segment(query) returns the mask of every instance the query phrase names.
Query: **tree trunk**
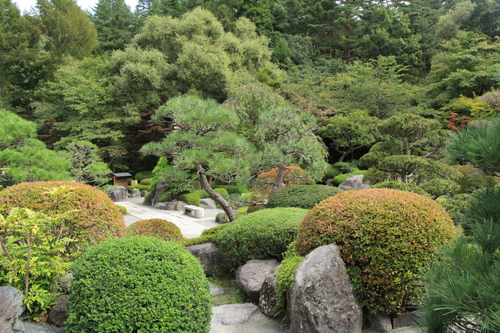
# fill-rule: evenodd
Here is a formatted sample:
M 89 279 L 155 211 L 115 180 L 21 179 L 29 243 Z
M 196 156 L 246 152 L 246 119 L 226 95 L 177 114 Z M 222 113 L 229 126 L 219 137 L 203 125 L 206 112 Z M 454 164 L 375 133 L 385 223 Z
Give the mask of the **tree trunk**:
M 207 178 L 206 172 L 204 168 L 200 164 L 196 164 L 196 168 L 199 176 L 201 185 L 203 189 L 208 193 L 210 197 L 220 205 L 226 214 L 229 221 L 234 221 L 236 218 L 235 213 L 229 203 L 218 193 L 213 190 Z
M 287 167 L 285 166 L 287 165 L 281 165 L 278 169 L 277 176 L 271 192 L 270 197 L 271 197 L 278 192 L 278 190 L 282 187 L 284 178 L 284 175 Z

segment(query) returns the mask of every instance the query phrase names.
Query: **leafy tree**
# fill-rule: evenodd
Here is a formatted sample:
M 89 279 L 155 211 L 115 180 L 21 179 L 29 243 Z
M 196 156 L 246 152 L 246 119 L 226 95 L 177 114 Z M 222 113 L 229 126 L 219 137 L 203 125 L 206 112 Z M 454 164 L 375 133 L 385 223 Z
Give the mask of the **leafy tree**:
M 218 193 L 214 191 L 209 181 L 209 177 L 227 182 L 239 180 L 244 180 L 249 177 L 250 168 L 249 163 L 252 158 L 252 147 L 247 140 L 240 136 L 235 131 L 239 122 L 236 113 L 230 109 L 220 105 L 215 100 L 205 100 L 187 95 L 169 100 L 165 105 L 158 109 L 154 119 L 159 120 L 166 115 L 172 118 L 175 130 L 171 131 L 162 142 L 152 142 L 146 145 L 140 150 L 144 153 L 159 156 L 166 156 L 173 159 L 173 166 L 189 172 L 194 169 L 198 174 L 202 187 L 225 211 L 230 221 L 235 220 L 235 213 L 228 202 Z

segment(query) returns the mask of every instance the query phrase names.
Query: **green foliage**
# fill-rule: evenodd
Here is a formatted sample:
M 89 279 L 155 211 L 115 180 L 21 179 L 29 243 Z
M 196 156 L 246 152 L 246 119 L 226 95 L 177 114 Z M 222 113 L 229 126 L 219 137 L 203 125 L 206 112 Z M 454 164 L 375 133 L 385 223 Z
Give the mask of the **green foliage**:
M 465 224 L 469 226 L 479 220 L 482 221 L 492 220 L 495 221 L 500 220 L 500 210 L 498 205 L 500 198 L 500 187 L 499 186 L 495 187 L 490 187 L 483 189 L 478 190 L 473 193 L 464 211 L 464 218 Z
M 332 183 L 334 186 L 338 186 L 344 181 L 348 178 L 349 178 L 356 175 L 364 175 L 366 172 L 366 170 L 356 170 L 356 171 L 344 174 L 341 174 L 333 178 Z
M 491 105 L 483 101 L 479 98 L 469 98 L 461 95 L 458 99 L 454 100 L 444 108 L 452 112 L 456 112 L 458 115 L 467 117 L 467 119 L 477 120 L 486 119 L 491 119 L 496 118 L 497 114 Z
M 248 207 L 241 207 L 236 211 L 236 215 L 235 213 L 237 219 L 247 214 L 248 212 Z
M 277 302 L 276 306 L 283 311 L 287 306 L 287 293 L 292 284 L 295 271 L 298 266 L 302 261 L 304 257 L 296 255 L 293 248 L 295 243 L 291 243 L 287 251 L 284 256 L 284 258 L 280 265 L 277 269 L 276 274 L 276 292 Z
M 127 236 L 149 236 L 158 238 L 167 241 L 173 241 L 182 243 L 183 239 L 184 239 L 180 230 L 175 224 L 166 220 L 160 219 L 150 219 L 138 221 L 134 223 L 127 227 Z
M 65 243 L 65 255 L 78 256 L 89 246 L 101 242 L 110 237 L 118 237 L 123 235 L 125 231 L 125 225 L 123 217 L 118 208 L 105 193 L 90 186 L 74 182 L 49 181 L 51 182 L 41 182 L 23 183 L 9 187 L 0 192 L 0 214 L 8 214 L 13 207 L 22 207 L 31 209 L 36 212 L 44 213 L 48 215 L 57 214 L 77 210 L 73 215 L 64 218 L 64 228 L 52 230 L 55 234 L 60 232 L 60 237 L 73 239 Z
M 126 215 L 127 213 L 127 208 L 123 206 L 119 205 L 116 206 L 119 208 L 119 209 L 122 215 Z
M 404 183 L 396 181 L 387 181 L 385 182 L 381 182 L 371 186 L 371 188 L 375 188 L 379 189 L 383 188 L 390 189 L 413 192 L 420 195 L 425 196 L 430 198 L 431 196 L 430 194 L 426 192 L 423 188 L 417 185 Z
M 217 244 L 219 235 L 223 229 L 224 229 L 230 224 L 220 224 L 220 225 L 207 229 L 205 229 L 199 237 L 189 239 L 185 239 L 183 243 L 186 247 L 199 244 L 210 242 Z
M 297 208 L 275 208 L 273 209 L 265 209 L 245 215 L 230 223 L 222 231 L 218 237 L 217 244 L 222 255 L 231 268 L 236 268 L 249 260 L 256 259 L 265 259 L 272 258 L 281 259 L 288 246 L 294 239 L 297 233 L 297 228 L 308 210 Z
M 218 185 L 217 184 L 218 188 L 222 188 L 226 189 L 229 194 L 238 194 L 249 193 L 250 191 L 248 188 L 248 187 L 240 185 Z
M 317 247 L 329 244 L 337 244 L 347 267 L 357 266 L 359 275 L 352 278 L 357 283 L 356 290 L 365 290 L 358 297 L 361 303 L 372 311 L 388 314 L 402 313 L 408 305 L 417 300 L 421 294 L 417 284 L 419 271 L 435 256 L 434 251 L 443 244 L 450 241 L 454 233 L 453 222 L 442 206 L 430 199 L 414 193 L 387 189 L 373 189 L 344 192 L 325 200 L 309 211 L 300 226 L 296 242 L 296 250 L 299 255 L 305 255 Z
M 266 208 L 289 207 L 294 207 L 306 209 L 311 209 L 318 203 L 328 198 L 341 192 L 341 190 L 336 187 L 321 185 L 299 185 L 297 186 L 289 187 L 281 189 L 273 196 L 269 200 L 266 205 Z
M 198 206 L 199 208 L 200 204 L 200 197 L 198 193 L 184 193 L 186 194 L 181 194 L 178 199 L 184 201 L 190 205 Z
M 460 191 L 460 186 L 455 182 L 451 180 L 447 179 L 434 178 L 420 185 L 421 188 L 432 196 L 433 200 L 437 198 L 444 195 L 452 196 L 456 194 Z
M 54 285 L 61 275 L 67 273 L 69 266 L 69 262 L 62 260 L 66 250 L 65 243 L 75 241 L 61 236 L 67 228 L 64 221 L 76 211 L 67 211 L 60 214 L 46 214 L 26 208 L 12 207 L 7 217 L 0 215 L 0 284 L 12 286 L 23 291 L 23 301 L 26 306 L 31 317 L 35 317 L 50 307 L 54 298 L 58 295 L 54 290 Z
M 143 178 L 145 179 L 141 179 L 139 183 L 140 185 L 144 185 L 148 186 L 152 184 L 152 182 L 151 178 Z
M 464 219 L 464 213 L 466 210 L 469 202 L 471 198 L 471 194 L 458 194 L 450 198 L 442 197 L 436 199 L 436 201 L 442 205 L 446 210 L 453 220 L 456 225 L 461 225 Z
M 337 176 L 341 173 L 338 169 L 334 167 L 330 164 L 328 164 L 323 174 L 322 182 L 327 183 L 331 182 L 332 179 Z
M 149 179 L 153 177 L 153 172 L 151 171 L 140 171 L 135 174 L 134 179 L 140 182 L 144 179 Z
M 139 189 L 141 192 L 145 190 L 149 192 L 150 190 L 151 192 L 151 186 L 147 185 L 135 185 L 131 186 L 128 186 L 129 193 L 130 192 L 134 189 Z
M 214 188 L 214 191 L 219 194 L 225 199 L 228 200 L 229 198 L 229 194 L 227 190 L 228 189 L 222 188 Z
M 350 173 L 354 172 L 358 170 L 357 166 L 352 163 L 346 162 L 337 162 L 332 165 L 332 166 L 343 174 L 346 173 Z
M 210 198 L 209 194 L 204 190 L 196 190 L 192 193 L 197 193 L 200 197 L 200 199 L 209 198 Z
M 206 333 L 210 330 L 211 310 L 211 298 L 209 290 L 209 284 L 197 259 L 187 252 L 181 245 L 150 237 L 125 237 L 111 240 L 89 248 L 83 257 L 72 265 L 74 277 L 72 281 L 72 291 L 68 301 L 69 307 L 69 316 L 66 322 L 67 333 L 112 332 L 181 332 Z

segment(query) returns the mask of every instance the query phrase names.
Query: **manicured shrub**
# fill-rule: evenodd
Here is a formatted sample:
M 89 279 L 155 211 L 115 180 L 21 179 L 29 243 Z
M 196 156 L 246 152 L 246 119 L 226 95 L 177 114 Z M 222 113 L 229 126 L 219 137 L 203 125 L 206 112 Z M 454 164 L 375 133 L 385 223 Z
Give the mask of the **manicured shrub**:
M 197 193 L 200 197 L 200 199 L 209 198 L 210 198 L 209 194 L 204 190 L 196 190 L 192 193 Z
M 226 200 L 230 199 L 229 198 L 229 195 L 228 191 L 224 188 L 214 188 L 214 191 L 220 195 Z
M 205 229 L 199 237 L 189 239 L 185 239 L 183 243 L 186 247 L 194 245 L 206 243 L 211 242 L 215 244 L 219 243 L 218 242 L 218 237 L 220 233 L 223 229 L 229 225 L 230 224 L 223 224 L 207 229 Z
M 122 215 L 126 215 L 127 213 L 127 208 L 123 206 L 119 205 L 116 205 L 120 211 Z
M 111 240 L 89 248 L 83 257 L 72 265 L 73 277 L 71 288 L 71 294 L 68 301 L 69 307 L 69 316 L 66 322 L 66 332 L 73 333 L 142 332 L 168 333 L 183 332 L 204 333 L 209 332 L 211 319 L 211 299 L 209 285 L 199 261 L 185 250 L 182 245 L 150 237 L 127 237 Z
M 167 192 L 165 193 L 160 197 L 159 202 L 167 202 L 172 201 L 172 194 L 171 192 Z
M 358 168 L 355 164 L 346 162 L 337 162 L 333 164 L 333 167 L 341 172 L 342 174 L 355 172 L 356 170 L 357 172 Z
M 74 182 L 58 181 L 42 182 L 22 183 L 7 188 L 0 192 L 0 213 L 6 216 L 12 207 L 22 207 L 32 209 L 33 211 L 46 213 L 47 215 L 64 213 L 69 211 L 76 210 L 73 214 L 65 218 L 63 231 L 60 237 L 66 237 L 74 240 L 65 244 L 67 254 L 77 255 L 90 245 L 99 243 L 110 237 L 118 237 L 125 234 L 125 225 L 123 216 L 118 208 L 105 193 L 88 185 Z M 59 232 L 55 228 L 53 232 Z
M 236 218 L 239 218 L 247 214 L 248 208 L 249 207 L 241 207 L 236 211 L 235 216 L 236 214 Z
M 149 236 L 158 238 L 167 241 L 171 241 L 182 242 L 183 238 L 182 234 L 179 228 L 173 223 L 166 220 L 160 219 L 149 219 L 136 222 L 127 227 L 127 236 Z
M 200 206 L 200 197 L 198 193 L 184 193 L 186 194 L 181 194 L 178 199 L 184 201 L 190 205 L 199 206 Z
M 134 179 L 140 182 L 144 179 L 150 179 L 154 176 L 153 175 L 152 171 L 140 171 L 135 174 Z
M 371 188 L 376 188 L 381 189 L 381 188 L 398 190 L 411 192 L 431 198 L 430 197 L 432 196 L 420 187 L 420 186 L 412 184 L 409 184 L 397 181 L 385 181 L 387 182 L 383 182 L 372 185 Z
M 448 179 L 443 179 L 435 178 L 426 182 L 420 186 L 423 190 L 430 194 L 434 199 L 444 195 L 452 195 L 457 194 L 460 190 L 460 185 L 453 181 Z
M 331 182 L 332 179 L 341 173 L 338 169 L 334 167 L 330 164 L 329 163 L 323 174 L 322 181 L 325 182 Z
M 308 212 L 299 229 L 296 245 L 297 255 L 305 255 L 317 247 L 329 244 L 338 245 L 355 286 L 356 291 L 361 303 L 372 311 L 388 314 L 395 314 L 405 310 L 409 303 L 415 301 L 420 294 L 417 285 L 417 273 L 434 257 L 436 248 L 451 240 L 455 232 L 452 220 L 442 206 L 433 200 L 414 193 L 387 189 L 372 189 L 368 190 L 346 191 L 321 202 Z
M 218 237 L 217 243 L 224 259 L 228 262 L 231 267 L 235 268 L 249 260 L 254 259 L 265 259 L 272 258 L 281 259 L 288 246 L 294 239 L 297 233 L 297 228 L 308 210 L 298 208 L 276 208 L 272 209 L 265 209 L 245 215 L 230 223 L 221 232 Z
M 145 178 L 147 179 L 143 179 L 138 183 L 141 185 L 145 185 L 149 186 L 153 183 L 152 182 L 151 178 Z
M 229 194 L 238 194 L 249 193 L 250 191 L 247 187 L 239 185 L 217 185 L 218 188 L 223 188 L 227 190 Z
M 295 207 L 299 208 L 310 209 L 320 202 L 328 198 L 341 192 L 341 190 L 336 187 L 321 185 L 299 185 L 297 186 L 284 188 L 280 190 L 273 196 L 269 200 L 266 205 L 266 208 L 287 207 Z
M 356 175 L 364 175 L 366 172 L 366 170 L 356 170 L 350 173 L 341 174 L 333 178 L 332 183 L 333 185 L 338 186 L 344 181 L 348 178 L 349 178 Z

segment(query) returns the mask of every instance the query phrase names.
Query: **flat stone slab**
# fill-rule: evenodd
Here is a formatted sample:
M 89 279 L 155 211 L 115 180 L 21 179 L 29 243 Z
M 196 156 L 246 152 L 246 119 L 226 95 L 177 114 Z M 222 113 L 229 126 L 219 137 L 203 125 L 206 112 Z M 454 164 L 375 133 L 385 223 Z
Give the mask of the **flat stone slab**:
M 212 308 L 213 314 L 212 319 L 212 323 L 220 323 L 223 325 L 238 325 L 247 322 L 250 318 L 258 309 L 256 305 L 249 303 L 243 304 L 228 304 L 215 307 Z

